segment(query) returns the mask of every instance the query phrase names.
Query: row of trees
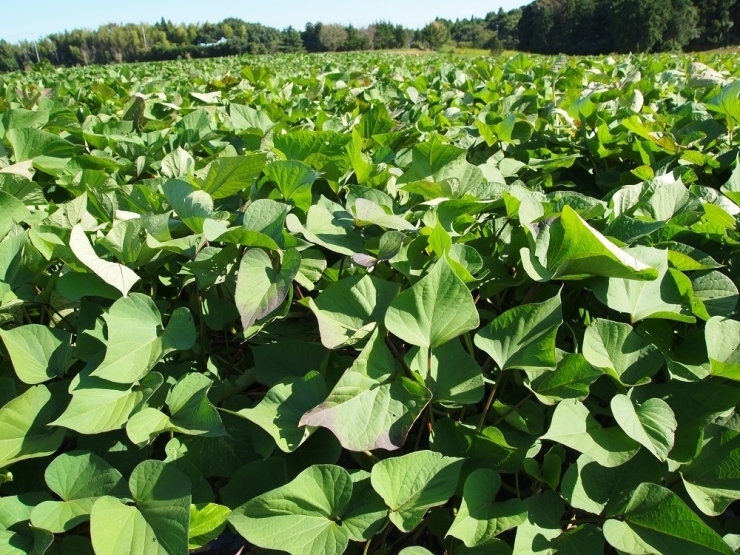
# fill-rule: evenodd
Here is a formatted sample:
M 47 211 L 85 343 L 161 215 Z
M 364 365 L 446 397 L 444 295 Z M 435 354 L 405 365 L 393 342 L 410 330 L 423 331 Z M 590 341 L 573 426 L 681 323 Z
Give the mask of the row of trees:
M 685 49 L 692 50 L 711 49 L 738 43 L 740 39 L 740 0 L 537 0 L 523 8 L 518 25 L 519 49 L 543 53 L 598 54 L 613 52 L 649 52 Z
M 291 27 L 281 30 L 229 17 L 219 23 L 177 24 L 163 19 L 155 24 L 107 24 L 95 30 L 76 30 L 50 35 L 39 41 L 11 44 L 0 39 L 0 71 L 15 70 L 43 60 L 55 65 L 67 65 L 173 59 L 179 57 L 203 57 L 239 54 L 264 54 L 280 52 L 312 52 L 412 48 L 438 48 L 451 41 L 458 46 L 493 50 L 514 49 L 540 53 L 594 54 L 716 48 L 740 42 L 740 0 L 536 0 L 523 8 L 489 13 L 483 18 L 449 20 L 437 19 L 421 29 L 416 30 L 382 21 L 364 28 L 334 24 L 308 23 L 302 32 Z

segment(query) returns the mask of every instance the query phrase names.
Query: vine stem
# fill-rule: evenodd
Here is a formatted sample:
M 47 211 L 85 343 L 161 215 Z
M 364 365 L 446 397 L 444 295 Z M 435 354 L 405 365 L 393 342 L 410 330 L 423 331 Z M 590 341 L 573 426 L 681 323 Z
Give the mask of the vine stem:
M 498 419 L 494 422 L 493 426 L 497 426 L 499 424 L 508 416 L 523 405 L 527 401 L 535 394 L 530 393 L 529 394 L 513 406 L 508 410 Z
M 406 363 L 401 354 L 388 336 L 386 334 L 385 341 L 394 356 L 398 361 L 410 380 L 417 381 L 413 373 Z
M 390 533 L 392 526 L 392 524 L 389 519 L 389 521 L 385 528 L 381 537 L 380 554 L 384 553 L 385 549 L 385 546 L 387 538 Z
M 487 399 L 477 427 L 477 431 L 479 432 L 483 429 L 487 415 L 494 400 L 500 384 L 508 377 L 508 374 L 504 375 L 503 371 L 499 376 L 499 379 L 497 379 Z
M 363 454 L 369 458 L 374 462 L 372 463 L 377 463 L 381 460 L 369 451 L 363 451 Z
M 202 296 L 200 287 L 196 281 L 196 298 L 199 322 L 199 326 L 200 360 L 202 366 L 202 370 L 204 373 L 207 369 L 206 342 L 206 334 L 202 303 Z

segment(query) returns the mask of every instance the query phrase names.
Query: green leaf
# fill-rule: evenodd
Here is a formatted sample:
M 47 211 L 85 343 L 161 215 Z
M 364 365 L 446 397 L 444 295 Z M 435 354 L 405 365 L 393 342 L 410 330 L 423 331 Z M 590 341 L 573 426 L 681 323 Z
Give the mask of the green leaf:
M 389 331 L 406 342 L 429 349 L 437 347 L 468 331 L 476 328 L 479 324 L 479 317 L 471 294 L 463 282 L 454 272 L 445 258 L 441 258 L 427 275 L 395 298 L 386 312 L 385 324 Z
M 322 344 L 331 350 L 349 345 L 353 345 L 363 340 L 376 330 L 378 323 L 382 321 L 391 303 L 398 295 L 399 288 L 398 284 L 382 280 L 368 274 L 348 277 L 331 284 L 314 299 L 309 299 L 308 304 L 318 321 Z
M 289 208 L 287 205 L 267 199 L 259 199 L 249 204 L 244 212 L 242 225 L 245 230 L 258 232 L 269 237 L 278 243 L 282 244 L 283 240 L 283 232 L 285 225 L 285 221 Z
M 258 405 L 253 408 L 243 409 L 236 414 L 255 423 L 272 436 L 279 448 L 285 452 L 295 451 L 301 444 L 307 440 L 315 428 L 308 427 L 300 423 L 303 416 L 306 412 L 315 407 L 326 398 L 326 390 L 324 378 L 320 374 L 312 372 L 301 378 L 289 378 L 281 381 L 270 389 Z
M 185 181 L 178 179 L 170 179 L 161 186 L 166 199 L 169 204 L 185 225 L 196 233 L 203 233 L 203 222 L 212 216 L 214 211 L 214 207 L 213 198 L 205 191 L 197 189 Z
M 391 511 L 390 516 L 391 522 L 403 532 L 410 532 L 419 524 L 428 509 L 446 503 L 456 490 L 463 459 L 443 456 L 432 451 L 418 451 L 401 456 L 382 460 L 374 465 L 371 474 L 372 487 L 383 499 Z
M 354 216 L 360 224 L 373 224 L 386 229 L 402 231 L 412 231 L 416 229 L 415 226 L 401 216 L 386 212 L 383 206 L 369 199 L 358 198 L 355 202 L 353 209 Z
M 668 254 L 666 250 L 640 246 L 627 250 L 633 255 L 656 269 L 658 279 L 648 282 L 640 282 L 627 279 L 611 278 L 607 280 L 599 280 L 594 286 L 594 294 L 603 304 L 616 311 L 629 314 L 633 323 L 650 318 L 667 319 L 690 323 L 696 321 L 684 301 L 684 295 L 674 273 L 668 269 Z
M 629 437 L 618 427 L 603 429 L 582 403 L 574 400 L 566 400 L 557 405 L 548 432 L 540 439 L 553 441 L 587 455 L 602 465 L 608 467 L 614 467 L 623 464 L 632 458 L 639 451 L 639 444 Z
M 718 516 L 726 511 L 729 505 L 734 501 L 740 498 L 740 433 L 734 430 L 710 424 L 705 431 L 703 444 L 699 453 L 691 462 L 681 468 L 681 475 L 686 490 L 699 509 L 704 513 L 710 516 Z
M 13 367 L 19 379 L 26 384 L 34 385 L 56 378 L 62 377 L 72 362 L 71 334 L 61 329 L 34 324 L 30 324 L 7 330 L 0 330 L 0 335 L 10 356 Z
M 664 359 L 657 347 L 644 339 L 633 330 L 632 326 L 608 320 L 596 319 L 590 324 L 585 333 L 583 343 L 583 355 L 592 366 L 605 372 L 619 382 L 625 385 L 636 385 L 645 383 L 660 370 L 664 363 Z
M 48 426 L 58 412 L 50 390 L 45 385 L 35 385 L 0 408 L 0 469 L 16 462 L 37 457 L 42 457 L 52 454 L 61 446 L 65 433 L 64 429 L 53 429 Z
M 705 329 L 705 337 L 712 375 L 721 376 L 729 379 L 740 380 L 740 322 L 726 318 L 714 317 L 707 322 Z
M 286 219 L 286 223 L 288 230 L 295 234 L 299 233 L 309 242 L 323 247 L 333 252 L 348 256 L 364 251 L 361 240 L 355 231 L 355 224 L 354 217 L 340 206 L 322 197 L 318 204 L 313 204 L 308 210 L 305 227 L 295 214 L 289 214 Z
M 243 328 L 246 330 L 256 322 L 266 317 L 277 309 L 283 302 L 287 296 L 293 281 L 299 271 L 301 260 L 298 251 L 294 249 L 288 249 L 284 254 L 279 270 L 275 269 L 271 260 L 267 253 L 259 249 L 249 249 L 243 256 L 239 266 L 235 296 L 235 302 L 241 316 Z
M 192 550 L 201 548 L 220 536 L 226 526 L 228 516 L 231 514 L 231 510 L 227 507 L 213 503 L 206 504 L 191 505 L 190 510 L 190 519 L 188 541 L 188 548 Z
M 192 317 L 187 309 L 183 308 L 173 314 L 166 329 L 164 331 L 160 313 L 152 299 L 142 294 L 134 293 L 115 302 L 104 317 L 108 327 L 108 344 L 104 360 L 90 375 L 117 383 L 130 384 L 142 380 L 165 354 L 174 350 L 187 350 L 195 343 L 196 335 Z
M 136 467 L 130 477 L 129 487 L 136 506 L 127 506 L 118 499 L 108 496 L 100 497 L 93 506 L 90 517 L 90 526 L 93 546 L 97 555 L 138 555 L 142 554 L 171 555 L 188 555 L 188 533 L 190 521 L 191 485 L 187 477 L 172 464 L 154 460 L 143 461 Z
M 307 213 L 311 206 L 312 198 L 311 189 L 313 182 L 317 179 L 319 174 L 309 166 L 299 161 L 293 160 L 279 160 L 272 163 L 265 168 L 265 175 L 268 179 L 276 184 L 280 193 L 285 201 L 291 201 L 297 207 Z
M 355 128 L 363 139 L 369 139 L 374 136 L 390 132 L 393 126 L 393 122 L 385 105 L 381 103 L 375 103 L 361 117 Z
M 268 116 L 263 111 L 255 109 L 251 107 L 234 103 L 229 103 L 229 114 L 231 117 L 231 121 L 236 131 L 239 132 L 255 129 L 259 130 L 263 133 L 267 133 L 274 125 Z
M 108 284 L 114 287 L 126 296 L 130 290 L 141 278 L 132 270 L 121 264 L 104 260 L 97 255 L 87 238 L 81 225 L 77 224 L 73 228 L 71 233 L 69 246 L 71 250 L 80 262 Z
M 735 125 L 740 124 L 740 83 L 734 82 L 723 87 L 717 95 L 706 104 L 707 109 L 719 112 L 725 115 L 730 121 L 729 125 Z
M 497 472 L 487 469 L 479 469 L 470 474 L 465 481 L 462 504 L 447 535 L 462 540 L 467 547 L 474 547 L 483 544 L 503 532 L 516 527 L 525 522 L 527 515 L 527 506 L 518 499 L 511 499 L 501 502 L 495 502 L 501 483 L 501 478 Z
M 215 437 L 227 435 L 222 422 L 217 411 L 207 398 L 208 391 L 214 383 L 204 374 L 191 373 L 182 378 L 171 390 L 167 400 L 170 416 L 168 417 L 157 409 L 149 407 L 135 414 L 128 422 L 126 426 L 127 435 L 132 442 L 141 446 L 150 442 L 160 433 L 167 431 L 175 431 L 189 435 L 198 435 L 208 437 Z
M 528 248 L 521 249 L 521 256 L 524 267 L 529 276 L 536 281 L 548 281 L 552 279 L 581 279 L 592 276 L 600 276 L 633 280 L 655 280 L 658 276 L 658 271 L 634 257 L 630 253 L 619 248 L 585 222 L 577 212 L 566 205 L 563 209 L 561 216 L 548 227 L 549 239 L 545 262 L 540 261 Z
M 431 350 L 431 360 L 423 349 L 413 348 L 408 351 L 405 358 L 410 369 L 420 375 L 431 392 L 435 402 L 455 404 L 460 405 L 475 404 L 481 400 L 485 392 L 482 372 L 480 367 L 475 360 L 463 347 L 459 340 L 453 340 Z M 427 367 L 431 361 L 431 368 Z
M 701 301 L 709 316 L 720 316 L 729 317 L 734 313 L 737 306 L 739 296 L 738 289 L 730 278 L 717 271 L 712 271 L 693 276 L 692 280 L 693 296 Z
M 506 311 L 477 333 L 474 341 L 477 346 L 491 356 L 500 369 L 519 369 L 534 372 L 552 369 L 556 366 L 555 347 L 555 339 L 557 331 L 563 320 L 560 294 L 542 303 L 526 304 Z
M 740 155 L 737 156 L 735 167 L 728 182 L 721 186 L 721 192 L 739 206 L 740 206 Z
M 372 506 L 366 501 L 363 505 L 355 494 L 355 483 L 349 473 L 341 467 L 330 465 L 315 465 L 301 472 L 293 481 L 286 485 L 254 498 L 234 511 L 228 519 L 235 529 L 251 543 L 263 548 L 284 551 L 294 555 L 311 555 L 317 553 L 336 555 L 343 554 L 350 540 L 363 541 L 365 531 L 384 519 L 386 511 L 377 505 Z M 366 492 L 365 488 L 360 488 L 360 492 Z
M 393 357 L 383 339 L 384 334 L 376 330 L 354 363 L 342 376 L 325 401 L 302 416 L 299 425 L 314 427 L 322 426 L 332 431 L 345 449 L 361 452 L 380 448 L 393 451 L 402 447 L 409 431 L 430 400 L 432 395 L 427 389 L 406 377 L 396 367 Z
M 434 139 L 428 142 L 417 144 L 412 151 L 412 162 L 411 167 L 398 181 L 399 184 L 412 183 L 418 181 L 425 181 L 436 182 L 440 181 L 442 171 L 450 165 L 463 160 L 465 156 L 465 150 L 446 144 L 442 144 L 438 140 Z
M 642 445 L 661 461 L 665 461 L 674 444 L 674 436 L 677 424 L 673 411 L 667 403 L 661 399 L 656 398 L 650 399 L 642 403 L 636 403 L 627 396 L 619 394 L 614 396 L 611 401 L 611 407 L 614 418 L 627 435 Z
M 40 156 L 59 158 L 70 158 L 76 154 L 80 149 L 80 147 L 71 143 L 52 133 L 33 128 L 22 128 L 18 129 L 10 129 L 5 136 L 13 149 L 14 157 L 16 163 L 36 158 Z
M 191 174 L 195 166 L 195 162 L 192 156 L 186 151 L 180 147 L 178 147 L 163 158 L 161 165 L 161 173 L 168 178 L 173 178 L 186 177 Z
M 430 448 L 446 456 L 462 456 L 468 459 L 466 467 L 479 468 L 490 468 L 503 472 L 514 472 L 519 471 L 526 452 L 508 443 L 507 439 L 499 429 L 491 426 L 485 428 L 480 432 L 471 426 L 456 422 L 448 418 L 441 418 L 436 421 L 430 437 Z
M 232 509 L 237 508 L 257 496 L 284 485 L 288 482 L 285 459 L 281 458 L 269 458 L 264 460 L 260 459 L 246 464 L 232 474 L 228 484 L 220 489 L 219 492 L 222 502 Z M 255 480 L 254 476 L 259 476 L 259 480 Z
M 262 172 L 266 164 L 267 157 L 265 153 L 257 153 L 244 156 L 228 157 L 220 157 L 210 164 L 205 179 L 195 181 L 198 186 L 215 200 L 226 198 L 236 193 L 249 189 Z M 172 203 L 171 204 L 178 215 L 183 216 Z
M 524 502 L 527 512 L 527 520 L 518 527 L 514 544 L 514 553 L 518 555 L 550 555 L 553 551 L 552 541 L 561 534 L 561 527 L 560 520 L 564 511 L 563 503 L 556 493 L 547 489 L 544 493 L 528 497 Z
M 24 204 L 19 199 L 12 195 L 0 190 L 0 239 L 5 237 L 15 224 L 22 222 L 31 216 L 31 214 Z
M 91 453 L 82 451 L 73 451 L 58 456 L 45 470 L 45 480 L 50 490 L 60 497 L 62 501 L 45 501 L 36 506 L 31 513 L 31 522 L 33 526 L 61 534 L 70 530 L 80 524 L 89 520 L 89 515 L 95 501 L 100 497 L 108 495 L 118 497 L 127 497 L 128 490 L 120 472 L 114 468 L 103 459 Z
M 553 372 L 543 372 L 528 385 L 542 403 L 552 405 L 566 399 L 584 400 L 588 395 L 590 386 L 603 374 L 588 363 L 582 354 L 566 354 Z
M 125 425 L 132 413 L 140 408 L 163 383 L 163 376 L 156 372 L 149 373 L 138 385 L 119 384 L 90 376 L 88 369 L 74 377 L 70 385 L 71 401 L 66 409 L 52 424 L 65 427 L 83 434 L 95 434 L 120 429 Z
M 605 467 L 585 455 L 579 456 L 575 463 L 572 463 L 563 476 L 560 490 L 565 500 L 573 507 L 594 514 L 602 514 L 605 510 L 611 514 L 620 509 L 626 504 L 636 487 L 645 482 L 659 483 L 666 469 L 666 465 L 660 462 L 646 450 L 641 450 L 638 454 L 622 465 L 610 468 Z
M 656 484 L 645 483 L 638 486 L 624 511 L 621 520 L 610 519 L 606 521 L 603 528 L 605 538 L 610 545 L 623 552 L 636 555 L 666 555 L 674 553 L 690 553 L 698 555 L 720 554 L 729 555 L 733 553 L 727 544 L 671 491 Z

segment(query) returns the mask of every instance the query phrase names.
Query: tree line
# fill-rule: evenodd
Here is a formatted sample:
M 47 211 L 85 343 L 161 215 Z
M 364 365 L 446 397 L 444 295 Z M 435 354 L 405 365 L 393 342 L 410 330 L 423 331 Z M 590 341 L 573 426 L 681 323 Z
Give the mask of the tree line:
M 334 24 L 308 23 L 302 31 L 289 27 L 282 30 L 230 17 L 218 23 L 176 24 L 164 19 L 154 24 L 106 24 L 95 30 L 78 29 L 52 34 L 38 41 L 23 41 L 13 44 L 0 39 L 0 71 L 13 71 L 41 62 L 64 66 L 222 56 L 240 54 L 264 54 L 298 52 L 348 51 L 409 48 L 438 49 L 447 45 L 499 51 L 506 49 L 546 54 L 593 54 L 711 49 L 740 43 L 740 0 L 536 0 L 520 9 L 491 11 L 486 16 L 452 21 L 439 18 L 420 29 L 410 29 L 384 20 L 362 28 Z

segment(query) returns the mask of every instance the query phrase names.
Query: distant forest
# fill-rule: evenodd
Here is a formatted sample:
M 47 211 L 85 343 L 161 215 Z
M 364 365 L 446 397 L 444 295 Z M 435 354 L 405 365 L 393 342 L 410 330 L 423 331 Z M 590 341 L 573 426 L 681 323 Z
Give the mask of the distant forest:
M 223 56 L 239 54 L 265 54 L 299 52 L 348 51 L 390 49 L 438 49 L 448 46 L 483 49 L 492 51 L 515 50 L 546 54 L 572 54 L 591 55 L 611 53 L 703 50 L 723 47 L 740 43 L 740 0 L 537 0 L 521 8 L 488 13 L 485 17 L 455 20 L 437 19 L 421 29 L 410 29 L 383 20 L 364 28 L 311 22 L 302 31 L 289 27 L 281 30 L 229 17 L 219 23 L 179 24 L 164 20 L 154 24 L 106 24 L 96 30 L 78 29 L 50 35 L 38 41 L 24 41 L 14 44 L 0 39 L 0 71 L 14 71 L 40 62 L 63 66 Z

